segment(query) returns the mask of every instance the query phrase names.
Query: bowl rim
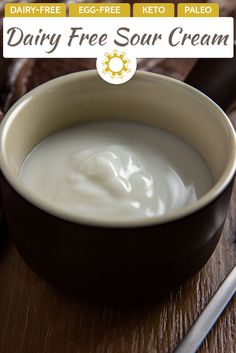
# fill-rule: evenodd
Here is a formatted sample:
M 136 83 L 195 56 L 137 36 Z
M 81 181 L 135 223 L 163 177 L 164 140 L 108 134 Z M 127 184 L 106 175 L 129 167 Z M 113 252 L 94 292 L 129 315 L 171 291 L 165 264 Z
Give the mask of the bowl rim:
M 213 100 L 203 93 L 195 88 L 179 80 L 163 75 L 137 70 L 135 74 L 136 78 L 156 79 L 168 81 L 177 86 L 185 87 L 196 94 L 214 105 L 221 114 L 222 120 L 229 134 L 232 145 L 232 151 L 224 171 L 220 178 L 209 191 L 193 203 L 170 213 L 159 216 L 149 217 L 151 218 L 144 217 L 136 219 L 114 220 L 116 219 L 97 219 L 83 214 L 75 215 L 71 214 L 65 210 L 54 207 L 53 204 L 41 198 L 29 189 L 9 170 L 8 165 L 4 142 L 6 138 L 7 132 L 10 127 L 11 123 L 17 115 L 17 110 L 21 108 L 22 104 L 27 104 L 27 99 L 36 94 L 39 95 L 52 86 L 55 86 L 66 80 L 68 82 L 84 77 L 91 78 L 99 77 L 96 70 L 87 70 L 58 77 L 40 85 L 27 93 L 14 104 L 5 115 L 0 125 L 0 169 L 5 178 L 17 193 L 31 204 L 47 213 L 63 220 L 83 225 L 107 228 L 129 228 L 144 227 L 169 223 L 175 221 L 182 219 L 204 208 L 218 198 L 227 187 L 235 175 L 236 167 L 236 134 L 232 124 L 226 114 Z

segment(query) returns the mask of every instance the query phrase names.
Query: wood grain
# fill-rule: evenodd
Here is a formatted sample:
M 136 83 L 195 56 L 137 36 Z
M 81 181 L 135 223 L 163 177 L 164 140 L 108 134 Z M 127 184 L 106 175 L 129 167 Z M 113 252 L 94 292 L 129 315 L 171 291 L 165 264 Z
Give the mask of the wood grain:
M 236 185 L 235 187 L 227 219 L 221 239 L 213 255 L 204 268 L 193 278 L 180 288 L 178 292 L 159 302 L 136 305 L 119 305 L 115 306 L 96 303 L 81 302 L 77 299 L 68 297 L 55 290 L 35 275 L 25 264 L 11 242 L 7 240 L 5 244 L 1 244 L 0 265 L 0 353 L 7 353 L 160 353 L 171 353 L 175 347 L 204 307 L 235 263 L 236 255 Z M 199 353 L 235 353 L 236 321 L 235 298 L 227 308 L 201 347 Z M 232 119 L 236 124 L 236 113 Z
M 158 302 L 135 305 L 110 305 L 95 303 L 82 302 L 77 299 L 65 296 L 44 282 L 28 268 L 9 239 L 4 240 L 1 233 L 0 238 L 0 353 L 171 353 L 198 315 L 204 308 L 236 261 L 236 185 L 235 185 L 228 215 L 221 239 L 213 255 L 206 265 L 197 275 L 182 286 L 179 291 Z M 47 65 L 45 59 L 28 62 L 22 62 L 21 70 L 17 71 L 15 82 L 15 90 L 10 86 L 4 88 L 6 77 L 0 79 L 0 89 L 5 92 L 3 98 L 10 91 L 7 102 L 11 104 L 27 90 L 56 75 L 80 69 L 77 65 L 84 69 L 89 68 L 95 64 L 91 61 L 86 68 L 87 62 L 65 61 L 56 62 L 56 72 L 47 73 Z M 236 353 L 236 299 L 234 298 L 228 306 L 200 348 L 199 353 Z M 139 68 L 161 73 L 183 79 L 196 61 L 183 59 L 177 60 L 145 60 L 139 61 Z M 235 0 L 220 1 L 223 15 L 233 15 L 236 11 Z M 232 111 L 231 118 L 236 128 L 236 107 Z M 8 71 L 14 72 L 16 62 Z M 4 61 L 4 67 L 10 63 Z
M 105 353 L 171 352 L 213 294 L 235 262 L 236 249 L 235 236 L 236 227 L 234 218 L 236 207 L 236 188 L 234 196 L 221 240 L 214 254 L 203 270 L 187 283 L 176 293 L 160 302 L 137 306 L 115 306 L 81 302 L 65 296 L 58 292 L 42 281 L 26 266 L 11 243 L 6 244 L 2 249 L 0 261 L 0 321 L 1 325 L 0 336 L 0 353 L 11 353 L 50 353 L 54 352 L 75 353 Z M 236 320 L 235 299 L 224 313 L 200 350 L 200 352 L 236 352 L 235 346 Z

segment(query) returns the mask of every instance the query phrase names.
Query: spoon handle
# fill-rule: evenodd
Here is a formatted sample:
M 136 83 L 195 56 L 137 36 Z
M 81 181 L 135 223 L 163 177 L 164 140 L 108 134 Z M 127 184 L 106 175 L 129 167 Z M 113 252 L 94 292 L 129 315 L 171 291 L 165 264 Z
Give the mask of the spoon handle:
M 217 291 L 212 298 L 203 311 L 199 316 L 188 332 L 174 352 L 175 353 L 195 353 L 211 329 L 230 300 L 233 296 L 236 290 L 236 265 L 228 275 Z

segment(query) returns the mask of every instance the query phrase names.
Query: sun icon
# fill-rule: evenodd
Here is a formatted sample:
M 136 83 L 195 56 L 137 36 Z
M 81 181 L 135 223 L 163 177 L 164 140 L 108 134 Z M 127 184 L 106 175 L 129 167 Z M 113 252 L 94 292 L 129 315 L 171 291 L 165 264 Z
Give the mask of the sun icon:
M 100 77 L 105 81 L 111 84 L 117 85 L 122 84 L 128 81 L 132 78 L 136 71 L 137 65 L 137 60 L 135 56 L 129 51 L 122 52 L 111 48 L 107 48 L 106 50 L 99 54 L 96 61 L 96 65 L 97 71 Z
M 130 60 L 127 58 L 125 53 L 120 53 L 120 54 L 115 50 L 111 53 L 105 53 L 105 59 L 102 64 L 103 64 L 103 74 L 105 74 L 109 73 L 111 77 L 111 78 L 115 79 L 119 78 L 120 79 L 124 78 L 124 74 L 131 72 L 129 66 Z

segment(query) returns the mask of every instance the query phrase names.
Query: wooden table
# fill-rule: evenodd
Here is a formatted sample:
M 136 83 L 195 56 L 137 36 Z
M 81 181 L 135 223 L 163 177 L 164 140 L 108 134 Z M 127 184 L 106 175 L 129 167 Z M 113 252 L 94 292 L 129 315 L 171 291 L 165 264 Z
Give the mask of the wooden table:
M 178 292 L 159 302 L 142 304 L 134 306 L 122 305 L 116 306 L 83 302 L 67 297 L 44 282 L 29 269 L 17 252 L 13 244 L 8 240 L 0 245 L 0 353 L 159 353 L 172 352 L 175 347 L 214 293 L 236 261 L 236 184 L 234 191 L 227 219 L 221 239 L 213 255 L 204 268 L 193 278 L 180 288 Z M 200 352 L 219 353 L 236 353 L 236 312 L 235 307 L 236 301 L 234 298 L 201 347 Z M 236 123 L 236 113 L 232 119 Z
M 44 282 L 29 269 L 17 252 L 13 244 L 8 240 L 4 243 L 0 240 L 0 353 L 171 353 L 236 262 L 236 184 L 234 191 L 227 219 L 221 239 L 213 255 L 204 268 L 193 278 L 180 288 L 178 292 L 172 294 L 164 300 L 157 302 L 133 306 L 121 305 L 113 306 L 109 305 L 83 302 L 67 297 Z M 70 72 L 92 67 L 90 61 L 80 60 L 68 60 L 65 66 L 65 61 L 50 59 L 50 71 L 47 60 L 29 61 L 20 65 L 21 71 L 13 70 L 15 79 L 5 84 L 9 70 L 9 62 L 0 57 L 0 85 L 2 90 L 10 91 L 10 103 L 21 97 L 26 91 L 51 78 Z M 233 299 L 218 321 L 200 349 L 200 353 L 236 353 L 236 299 Z M 183 79 L 194 64 L 193 60 L 186 59 L 178 60 L 174 59 L 165 61 L 149 60 L 147 65 L 147 60 L 139 61 L 139 67 Z M 236 12 L 235 0 L 215 0 L 223 4 L 223 15 L 232 15 Z M 236 127 L 236 107 L 231 117 Z M 205 0 L 196 0 L 194 2 L 205 2 Z M 0 21 L 3 14 L 0 10 Z M 176 4 L 183 0 L 175 0 Z

